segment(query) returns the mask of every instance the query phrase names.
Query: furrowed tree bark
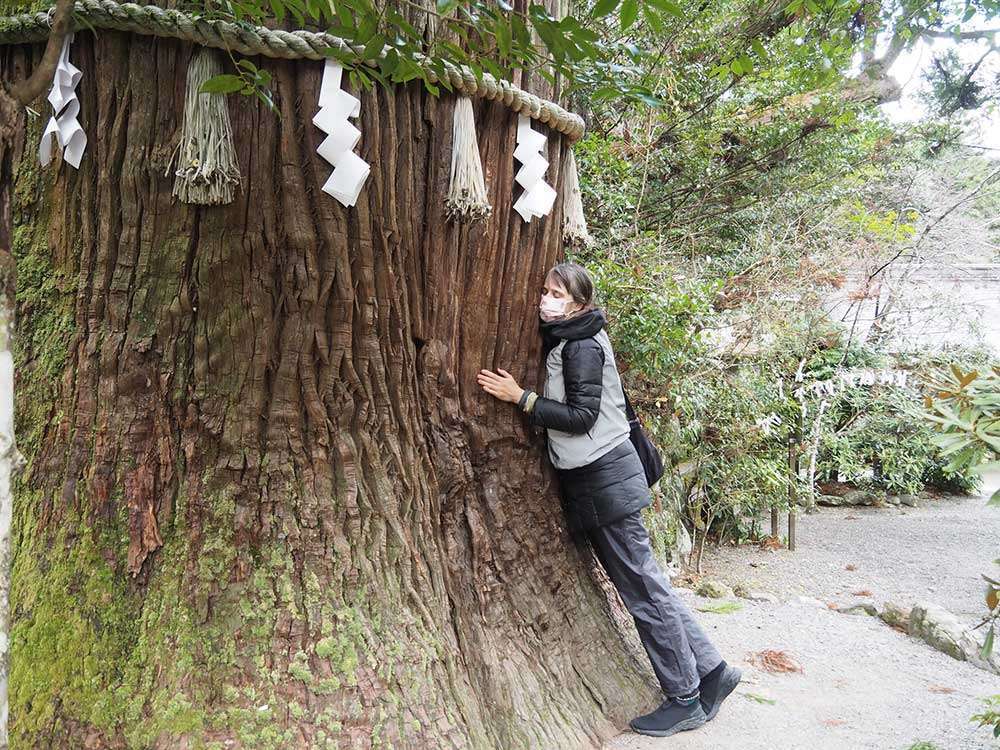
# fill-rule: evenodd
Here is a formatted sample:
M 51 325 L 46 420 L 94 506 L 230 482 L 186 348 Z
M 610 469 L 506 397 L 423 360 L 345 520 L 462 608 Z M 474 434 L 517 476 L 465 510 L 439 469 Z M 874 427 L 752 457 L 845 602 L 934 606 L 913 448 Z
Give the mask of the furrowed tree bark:
M 11 248 L 10 196 L 11 170 L 9 157 L 16 134 L 17 115 L 21 107 L 37 97 L 53 77 L 62 45 L 69 29 L 73 0 L 57 0 L 53 8 L 51 30 L 41 60 L 25 80 L 5 81 L 0 77 L 0 405 L 0 524 L 0 750 L 8 750 L 9 684 L 10 602 L 12 546 L 12 505 L 11 480 L 15 472 L 23 468 L 23 456 L 17 451 L 13 421 L 13 362 L 10 338 L 10 329 L 15 316 L 16 267 Z
M 230 207 L 198 207 L 175 203 L 165 166 L 179 133 L 190 44 L 107 31 L 77 34 L 71 58 L 85 72 L 78 91 L 90 143 L 79 172 L 57 162 L 40 172 L 36 152 L 42 118 L 18 122 L 19 137 L 0 152 L 14 177 L 10 193 L 17 278 L 15 426 L 28 467 L 15 479 L 10 728 L 13 747 L 160 748 L 594 748 L 655 699 L 657 689 L 623 610 L 586 547 L 570 541 L 542 443 L 512 407 L 484 395 L 474 380 L 480 367 L 511 369 L 529 386 L 542 380 L 536 306 L 539 280 L 561 253 L 559 210 L 526 226 L 512 210 L 516 114 L 495 103 L 474 104 L 494 216 L 473 229 L 445 221 L 453 104 L 413 85 L 362 93 L 360 152 L 373 169 L 356 208 L 346 209 L 319 189 L 331 170 L 315 151 L 323 134 L 312 126 L 322 63 L 256 60 L 273 73 L 278 117 L 250 98 L 229 98 L 245 189 Z M 0 48 L 0 77 L 22 79 L 40 59 L 41 47 Z M 557 183 L 565 142 L 550 133 L 548 179 Z
M 6 150 L 0 145 L 0 750 L 8 749 L 8 717 L 10 620 L 9 599 L 11 580 L 13 494 L 11 484 L 13 475 L 24 466 L 24 458 L 17 449 L 14 436 L 13 409 L 13 357 L 11 349 L 11 331 L 14 315 L 14 296 L 15 266 L 10 243 L 9 191 L 10 185 L 9 162 L 4 159 Z M 4 142 L 4 135 L 0 127 L 0 144 Z

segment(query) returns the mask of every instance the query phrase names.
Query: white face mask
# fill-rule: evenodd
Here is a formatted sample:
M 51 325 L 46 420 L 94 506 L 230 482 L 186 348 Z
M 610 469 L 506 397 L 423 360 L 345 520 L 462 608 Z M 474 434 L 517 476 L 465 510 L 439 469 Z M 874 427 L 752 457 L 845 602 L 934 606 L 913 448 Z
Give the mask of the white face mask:
M 540 302 L 539 309 L 540 316 L 543 321 L 550 322 L 565 316 L 567 312 L 567 308 L 571 300 L 567 299 L 560 300 L 554 298 L 549 295 L 543 295 Z

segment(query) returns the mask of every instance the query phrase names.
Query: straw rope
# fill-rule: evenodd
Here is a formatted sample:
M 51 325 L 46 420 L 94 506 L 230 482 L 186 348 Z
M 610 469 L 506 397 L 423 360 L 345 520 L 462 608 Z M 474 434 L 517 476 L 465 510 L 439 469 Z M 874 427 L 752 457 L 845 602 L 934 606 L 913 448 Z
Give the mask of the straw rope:
M 111 0 L 77 0 L 71 29 L 106 28 L 190 41 L 209 47 L 228 49 L 244 54 L 289 59 L 324 59 L 323 51 L 330 47 L 360 56 L 360 48 L 352 48 L 345 40 L 326 33 L 303 30 L 289 31 L 235 23 L 222 20 L 209 20 L 176 10 Z M 485 72 L 478 81 L 471 68 L 445 63 L 449 83 L 461 93 L 499 102 L 566 135 L 572 141 L 583 137 L 585 126 L 580 116 Z M 51 27 L 51 11 L 0 17 L 0 44 L 30 43 L 46 40 Z M 438 82 L 437 74 L 428 68 L 430 82 Z M 417 63 L 427 68 L 427 57 L 418 56 Z
M 220 94 L 199 92 L 205 81 L 223 72 L 218 52 L 202 46 L 194 56 L 189 66 L 181 137 L 171 159 L 166 174 L 174 170 L 175 180 L 173 192 L 184 203 L 210 205 L 231 203 L 241 179 L 226 98 Z

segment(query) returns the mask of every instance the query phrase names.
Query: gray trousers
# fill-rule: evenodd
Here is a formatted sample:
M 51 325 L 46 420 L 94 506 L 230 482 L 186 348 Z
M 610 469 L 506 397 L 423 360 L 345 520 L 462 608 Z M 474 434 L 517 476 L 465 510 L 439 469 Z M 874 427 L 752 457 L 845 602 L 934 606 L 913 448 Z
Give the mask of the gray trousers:
M 670 697 L 688 694 L 697 688 L 701 678 L 721 663 L 722 657 L 695 620 L 689 608 L 674 590 L 667 576 L 654 557 L 640 511 L 636 511 L 619 520 L 586 531 L 598 558 L 631 614 L 656 676 L 664 692 Z

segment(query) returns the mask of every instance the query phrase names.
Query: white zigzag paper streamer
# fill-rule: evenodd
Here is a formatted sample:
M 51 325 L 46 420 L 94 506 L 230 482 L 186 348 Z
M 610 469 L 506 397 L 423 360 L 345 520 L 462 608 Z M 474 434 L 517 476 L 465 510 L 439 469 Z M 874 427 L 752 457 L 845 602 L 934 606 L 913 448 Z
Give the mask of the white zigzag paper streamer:
M 341 89 L 342 67 L 337 61 L 328 58 L 325 63 L 318 104 L 320 108 L 312 122 L 328 135 L 317 149 L 317 153 L 333 166 L 334 170 L 321 189 L 347 206 L 354 206 L 370 171 L 370 165 L 352 151 L 361 137 L 361 131 L 348 121 L 348 117 L 358 117 L 360 113 L 360 100 Z
M 77 118 L 81 107 L 74 91 L 82 77 L 82 72 L 69 62 L 69 49 L 74 34 L 67 34 L 57 63 L 52 86 L 48 99 L 53 109 L 53 115 L 50 119 L 43 134 L 39 147 L 39 161 L 44 167 L 50 163 L 53 155 L 52 136 L 56 137 L 59 146 L 62 150 L 64 160 L 78 169 L 87 144 L 87 137 Z
M 550 162 L 539 152 L 548 143 L 545 134 L 533 130 L 530 125 L 530 119 L 524 115 L 518 115 L 517 146 L 513 155 L 522 165 L 515 177 L 515 181 L 522 185 L 524 189 L 514 206 L 525 222 L 530 222 L 532 218 L 547 215 L 551 210 L 557 192 L 544 181 L 543 177 Z

